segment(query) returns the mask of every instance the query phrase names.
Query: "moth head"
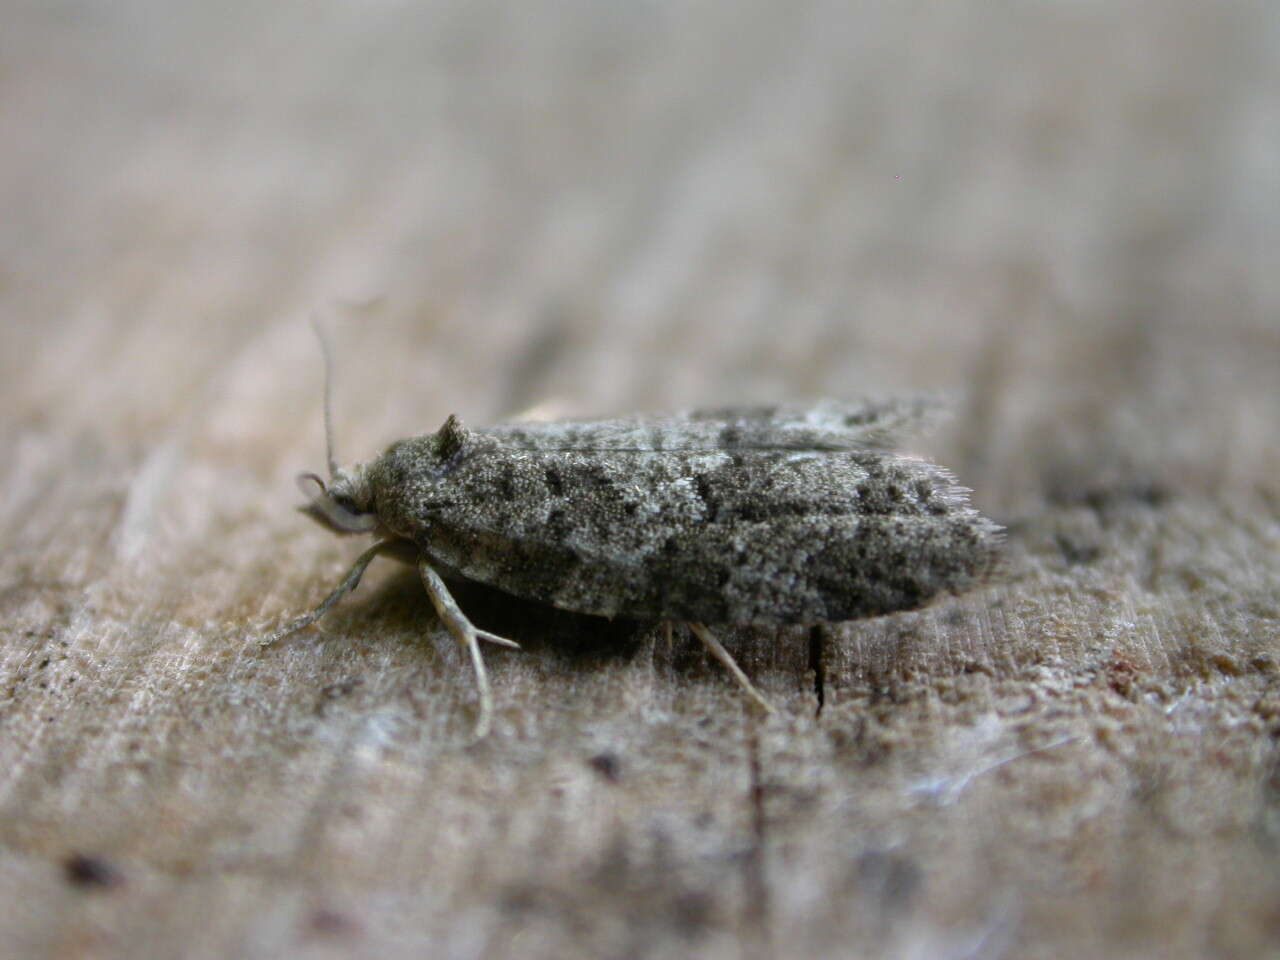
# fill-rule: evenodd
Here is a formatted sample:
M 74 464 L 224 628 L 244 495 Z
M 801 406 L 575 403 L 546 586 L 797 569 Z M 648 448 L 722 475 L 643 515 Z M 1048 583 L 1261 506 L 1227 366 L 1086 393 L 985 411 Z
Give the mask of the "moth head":
M 297 479 L 298 488 L 309 502 L 299 509 L 313 519 L 339 534 L 371 532 L 376 528 L 377 520 L 370 486 L 366 478 L 364 467 L 358 465 L 350 469 L 336 468 L 328 487 L 320 477 L 312 473 L 301 473 Z

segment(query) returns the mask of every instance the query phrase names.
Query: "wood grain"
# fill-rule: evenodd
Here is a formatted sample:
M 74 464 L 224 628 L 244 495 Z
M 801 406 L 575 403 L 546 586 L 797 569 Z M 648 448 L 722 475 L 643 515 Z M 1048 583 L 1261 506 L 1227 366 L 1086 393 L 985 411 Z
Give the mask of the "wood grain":
M 1175 2 L 1154 10 L 1035 3 L 892 6 L 748 2 L 695 4 L 429 4 L 9 5 L 0 39 L 0 450 L 0 944 L 20 957 L 837 957 L 1253 957 L 1280 950 L 1280 446 L 1280 332 L 1277 36 L 1260 6 Z M 264 653 L 256 640 L 321 598 L 358 550 L 294 513 L 293 473 L 323 467 L 319 355 L 306 322 L 318 310 L 337 327 L 339 451 L 352 460 L 457 414 L 477 424 L 533 406 L 574 415 L 921 390 L 950 394 L 958 414 L 920 448 L 953 468 L 1008 531 L 1007 571 L 990 587 L 924 610 L 816 631 L 740 632 L 722 638 L 782 712 L 762 721 L 689 636 L 556 614 L 478 589 L 460 597 L 478 623 L 519 639 L 525 651 L 487 653 L 498 705 L 495 735 L 469 747 L 474 686 L 410 570 L 387 563 L 317 629 Z

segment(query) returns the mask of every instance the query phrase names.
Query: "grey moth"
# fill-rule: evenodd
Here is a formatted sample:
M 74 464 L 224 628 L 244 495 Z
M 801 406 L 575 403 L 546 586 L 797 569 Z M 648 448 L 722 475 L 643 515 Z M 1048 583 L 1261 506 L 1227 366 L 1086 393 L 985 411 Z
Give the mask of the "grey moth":
M 987 579 L 998 554 L 999 528 L 969 505 L 967 493 L 944 468 L 897 451 L 898 437 L 937 409 L 925 400 L 864 401 L 695 411 L 672 416 L 515 423 L 469 429 L 451 415 L 435 433 L 398 441 L 374 460 L 343 468 L 334 461 L 326 398 L 330 456 L 328 482 L 310 473 L 298 478 L 311 517 L 337 533 L 370 533 L 375 539 L 325 601 L 263 642 L 272 643 L 316 621 L 357 584 L 372 559 L 384 553 L 415 564 L 440 618 L 468 655 L 479 687 L 478 738 L 489 731 L 493 704 L 479 641 L 517 647 L 514 642 L 477 628 L 453 600 L 447 579 L 478 581 L 506 593 L 583 614 L 685 623 L 755 701 L 771 709 L 709 628 L 717 624 L 767 627 L 845 621 L 920 607 L 940 594 L 960 591 Z

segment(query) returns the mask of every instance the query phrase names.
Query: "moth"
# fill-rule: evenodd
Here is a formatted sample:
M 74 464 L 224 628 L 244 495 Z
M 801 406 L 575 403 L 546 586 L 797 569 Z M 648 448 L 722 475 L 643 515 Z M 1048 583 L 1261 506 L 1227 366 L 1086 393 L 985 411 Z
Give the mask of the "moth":
M 899 399 L 695 411 L 668 417 L 509 423 L 474 430 L 451 415 L 437 432 L 395 442 L 379 458 L 345 468 L 336 464 L 326 388 L 329 481 L 308 473 L 298 477 L 308 515 L 338 534 L 372 534 L 375 538 L 324 602 L 263 642 L 270 644 L 315 622 L 356 586 L 372 559 L 384 553 L 415 564 L 439 617 L 469 657 L 478 689 L 477 739 L 489 731 L 494 706 L 479 641 L 517 648 L 517 643 L 476 627 L 453 599 L 446 580 L 477 581 L 507 593 L 582 614 L 685 624 L 755 702 L 772 709 L 709 629 L 716 624 L 767 627 L 844 621 L 917 608 L 941 593 L 961 591 L 987 578 L 998 552 L 1000 529 L 969 505 L 967 493 L 943 467 L 897 451 L 899 436 L 938 410 L 931 400 Z

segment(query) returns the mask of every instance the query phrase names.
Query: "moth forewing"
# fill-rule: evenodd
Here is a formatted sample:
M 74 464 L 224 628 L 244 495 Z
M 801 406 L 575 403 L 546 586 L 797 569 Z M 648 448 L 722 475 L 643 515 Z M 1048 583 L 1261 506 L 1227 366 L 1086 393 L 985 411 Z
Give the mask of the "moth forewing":
M 542 421 L 516 421 L 485 428 L 482 432 L 527 449 L 613 452 L 630 451 L 675 451 L 764 449 L 791 450 L 894 449 L 903 435 L 929 426 L 945 413 L 945 406 L 934 398 L 899 398 L 856 402 L 829 401 L 809 406 L 780 405 L 745 408 L 698 409 L 667 417 L 624 417 L 605 419 Z

